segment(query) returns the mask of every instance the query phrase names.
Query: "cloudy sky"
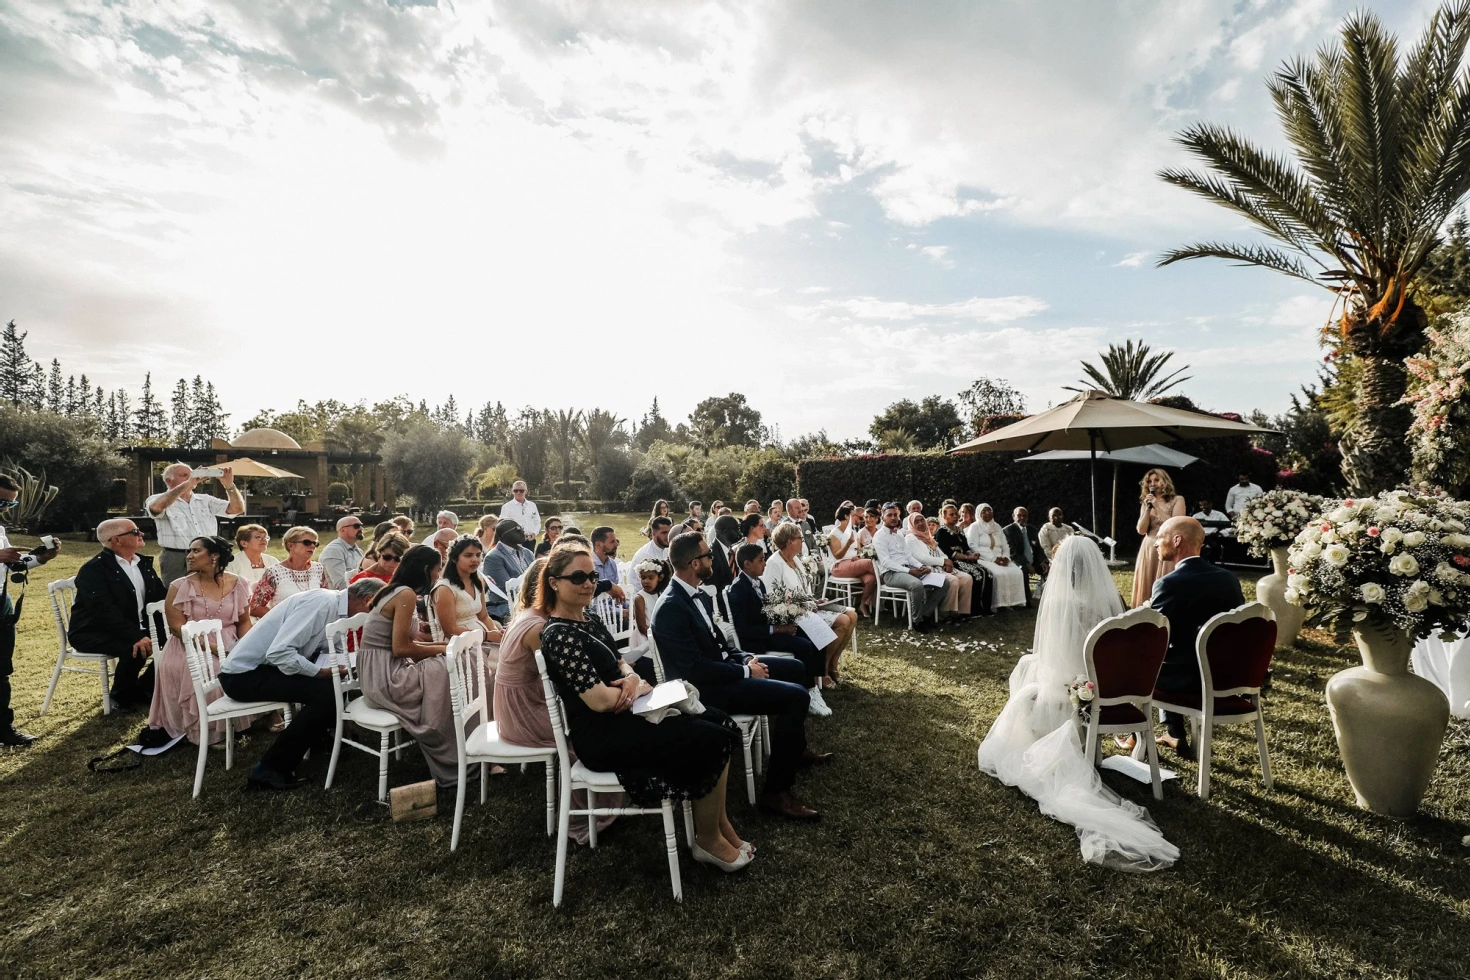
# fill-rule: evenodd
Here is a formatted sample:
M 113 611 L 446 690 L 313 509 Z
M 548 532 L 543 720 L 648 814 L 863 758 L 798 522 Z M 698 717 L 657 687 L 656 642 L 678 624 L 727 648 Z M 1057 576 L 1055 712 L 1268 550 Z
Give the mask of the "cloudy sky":
M 1230 124 L 1270 145 L 1277 137 L 1262 79 L 1287 56 L 1315 51 L 1354 4 L 1332 0 L 974 0 L 564 3 L 378 0 L 4 0 L 0 21 L 0 315 L 29 330 L 31 354 L 114 388 L 202 373 L 216 383 L 235 421 L 300 398 L 376 399 L 403 392 L 417 399 L 610 408 L 637 419 L 655 394 L 675 420 L 706 395 L 742 390 L 786 438 L 824 426 L 835 438 L 863 434 L 872 416 L 897 398 L 956 393 L 980 374 L 1010 380 L 1037 410 L 1065 398 L 1082 359 L 1110 342 L 1140 337 L 1194 367 L 1185 391 L 1213 410 L 1283 409 L 1294 386 L 1313 379 L 1330 296 L 1270 274 L 1203 262 L 1155 269 L 1160 250 L 1198 238 L 1247 234 L 1230 216 L 1157 181 L 1157 169 L 1182 162 L 1170 136 L 1197 118 Z M 1400 36 L 1418 34 L 1431 3 L 1374 4 Z

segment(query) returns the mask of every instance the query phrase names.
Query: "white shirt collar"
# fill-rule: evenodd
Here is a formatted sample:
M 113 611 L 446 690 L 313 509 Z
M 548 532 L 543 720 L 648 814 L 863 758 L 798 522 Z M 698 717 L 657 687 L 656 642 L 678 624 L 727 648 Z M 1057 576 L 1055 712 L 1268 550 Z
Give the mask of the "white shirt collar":
M 682 586 L 687 594 L 692 597 L 699 591 L 699 587 L 690 585 L 680 578 L 675 575 L 672 580 Z

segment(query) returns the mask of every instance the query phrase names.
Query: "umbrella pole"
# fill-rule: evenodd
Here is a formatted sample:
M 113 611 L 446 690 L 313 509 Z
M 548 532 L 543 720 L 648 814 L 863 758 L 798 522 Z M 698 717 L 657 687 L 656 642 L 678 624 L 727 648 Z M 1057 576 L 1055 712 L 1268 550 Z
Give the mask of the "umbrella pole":
M 1116 538 L 1117 534 L 1116 519 L 1119 463 L 1113 462 L 1113 476 L 1110 538 L 1114 541 L 1110 548 L 1110 561 L 1116 561 Z
M 1092 526 L 1094 534 L 1099 527 L 1096 496 L 1096 436 L 1095 431 L 1089 431 L 1090 449 L 1090 495 Z

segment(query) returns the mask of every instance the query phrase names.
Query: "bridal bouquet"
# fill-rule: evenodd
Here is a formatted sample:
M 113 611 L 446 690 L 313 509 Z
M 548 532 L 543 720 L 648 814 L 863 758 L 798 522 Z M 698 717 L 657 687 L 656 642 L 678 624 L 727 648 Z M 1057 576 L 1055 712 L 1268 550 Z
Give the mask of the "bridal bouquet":
M 1417 491 L 1395 490 L 1370 498 L 1327 503 L 1327 512 L 1304 527 L 1290 549 L 1286 599 L 1306 609 L 1308 625 L 1335 624 L 1338 637 L 1344 641 L 1353 624 L 1373 619 L 1418 638 L 1461 630 L 1470 622 L 1470 504 Z
M 856 558 L 876 560 L 877 556 L 875 547 L 871 545 L 861 545 L 851 550 L 852 556 Z
M 794 623 L 804 614 L 816 609 L 816 599 L 809 593 L 784 587 L 769 587 L 767 591 L 763 607 L 766 616 L 773 625 L 789 625 Z
M 1248 501 L 1242 508 L 1236 520 L 1236 537 L 1255 557 L 1266 557 L 1273 548 L 1290 546 L 1297 536 L 1313 518 L 1322 513 L 1325 503 L 1324 498 L 1289 489 L 1277 489 Z

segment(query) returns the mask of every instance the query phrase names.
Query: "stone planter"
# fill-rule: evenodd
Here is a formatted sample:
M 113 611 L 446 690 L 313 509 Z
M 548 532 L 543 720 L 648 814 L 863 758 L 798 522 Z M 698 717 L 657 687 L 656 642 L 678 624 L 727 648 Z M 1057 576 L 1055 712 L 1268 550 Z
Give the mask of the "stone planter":
M 1407 671 L 1412 644 L 1410 636 L 1386 624 L 1363 622 L 1353 630 L 1364 665 L 1338 672 L 1327 683 L 1326 695 L 1341 756 L 1359 805 L 1386 816 L 1405 818 L 1414 815 L 1433 775 L 1449 716 L 1448 700 L 1434 684 Z
M 1256 597 L 1274 613 L 1277 624 L 1277 646 L 1284 647 L 1295 645 L 1306 615 L 1304 608 L 1286 600 L 1285 595 L 1287 586 L 1288 548 L 1284 546 L 1271 549 L 1271 557 L 1274 570 L 1256 582 Z

